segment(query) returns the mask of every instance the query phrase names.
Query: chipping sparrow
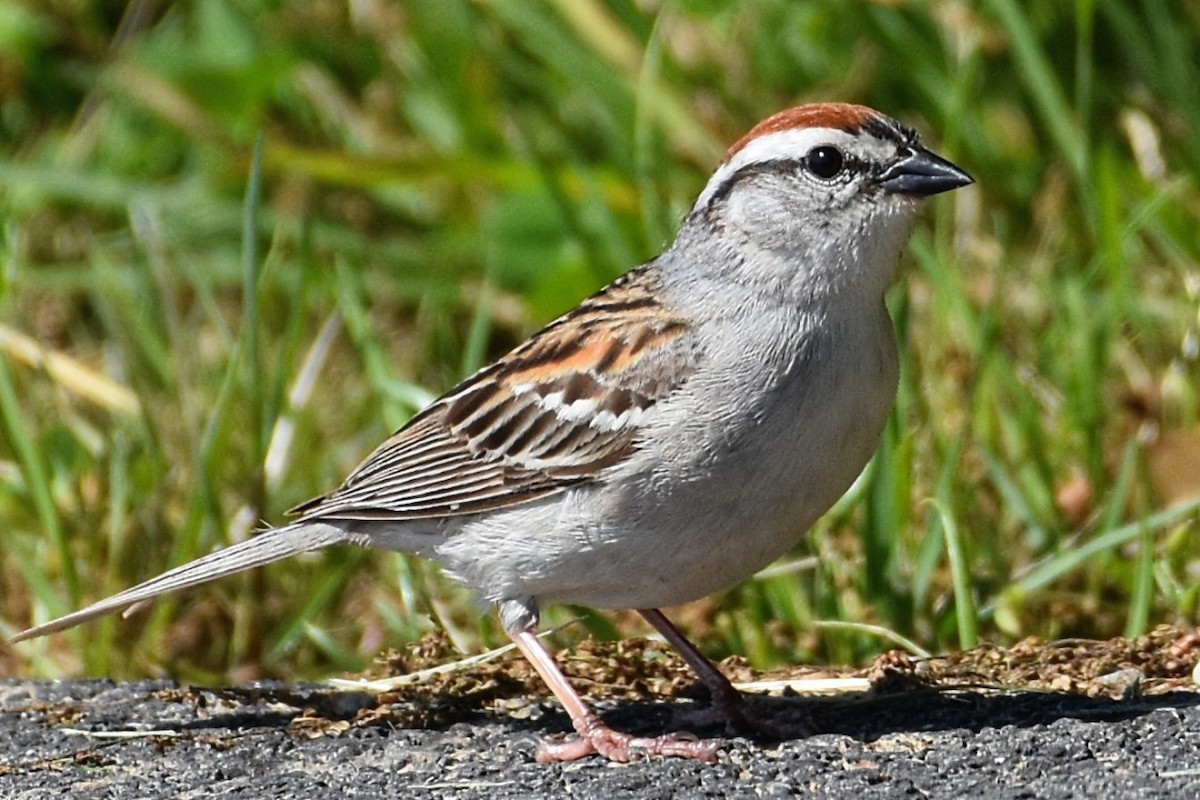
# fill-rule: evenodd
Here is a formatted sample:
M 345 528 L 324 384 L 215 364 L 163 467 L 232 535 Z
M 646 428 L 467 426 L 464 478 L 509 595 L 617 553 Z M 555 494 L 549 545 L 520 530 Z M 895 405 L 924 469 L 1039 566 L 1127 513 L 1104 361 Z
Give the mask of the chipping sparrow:
M 608 728 L 577 694 L 533 632 L 542 601 L 637 610 L 682 653 L 712 692 L 715 708 L 737 723 L 747 712 L 730 683 L 655 609 L 694 600 L 737 583 L 780 556 L 850 486 L 877 446 L 897 388 L 898 362 L 893 330 L 884 300 L 921 198 L 972 183 L 966 172 L 922 147 L 915 132 L 873 109 L 845 104 L 814 104 L 783 111 L 762 122 L 729 149 L 665 253 L 626 274 L 430 405 L 379 447 L 337 490 L 294 509 L 298 520 L 199 559 L 70 615 L 23 631 L 16 640 L 57 631 L 148 599 L 307 551 L 345 543 L 427 556 L 498 608 L 504 628 L 567 709 L 580 738 L 541 745 L 539 760 L 568 760 L 595 752 L 620 762 L 644 753 L 715 759 L 717 744 L 680 736 L 637 738 Z

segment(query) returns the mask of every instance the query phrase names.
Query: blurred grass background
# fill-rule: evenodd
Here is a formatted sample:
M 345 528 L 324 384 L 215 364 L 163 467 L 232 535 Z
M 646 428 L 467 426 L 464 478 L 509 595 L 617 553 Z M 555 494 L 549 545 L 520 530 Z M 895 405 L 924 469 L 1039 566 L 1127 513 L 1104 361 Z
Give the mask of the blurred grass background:
M 36 0 L 0 3 L 0 634 L 64 613 L 279 520 L 285 508 L 328 489 L 424 403 L 609 280 L 662 249 L 726 146 L 764 115 L 804 101 L 866 102 L 920 128 L 933 147 L 973 172 L 979 184 L 932 203 L 914 237 L 905 281 L 890 297 L 905 353 L 899 403 L 879 455 L 849 495 L 786 559 L 738 588 L 673 613 L 713 657 L 739 652 L 758 665 L 868 659 L 901 635 L 932 651 L 1025 637 L 1134 635 L 1159 622 L 1195 623 L 1200 567 L 1195 496 L 1200 493 L 1200 5 L 1190 0 L 847 2 L 843 0 L 361 0 Z M 340 549 L 176 596 L 141 613 L 0 651 L 0 675 L 166 674 L 204 681 L 317 676 L 362 668 L 380 651 L 442 626 L 464 650 L 501 643 L 498 625 L 429 563 Z M 645 633 L 628 614 L 589 614 L 559 639 Z M 551 626 L 581 612 L 550 608 Z

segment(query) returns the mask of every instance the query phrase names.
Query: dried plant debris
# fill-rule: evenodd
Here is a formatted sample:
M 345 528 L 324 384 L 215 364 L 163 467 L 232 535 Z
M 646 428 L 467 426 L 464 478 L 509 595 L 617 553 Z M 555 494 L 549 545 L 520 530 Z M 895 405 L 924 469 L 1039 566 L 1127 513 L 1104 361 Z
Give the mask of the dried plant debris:
M 423 681 L 398 685 L 395 689 L 375 696 L 372 704 L 359 710 L 352 720 L 326 718 L 314 708 L 306 708 L 289 726 L 302 736 L 336 735 L 357 727 L 387 725 L 402 727 L 440 727 L 487 713 L 519 718 L 540 717 L 544 704 L 553 704 L 551 693 L 531 666 L 516 651 L 486 662 L 470 662 L 468 667 L 445 672 L 434 668 L 463 659 L 443 635 L 431 634 L 404 652 L 391 652 L 381 660 L 381 671 L 391 674 L 424 673 Z M 557 655 L 561 667 L 578 691 L 592 700 L 660 700 L 680 696 L 703 696 L 686 664 L 667 644 L 641 639 L 631 639 L 614 642 L 585 641 Z
M 1105 641 L 1074 639 L 1046 642 L 1030 637 L 1008 648 L 986 646 L 929 660 L 927 680 L 938 686 L 971 684 L 1019 689 L 1034 689 L 1116 699 L 1141 695 L 1148 696 L 1183 690 L 1198 690 L 1192 675 L 1200 658 L 1200 629 L 1186 631 L 1167 626 L 1160 626 L 1148 634 L 1132 639 L 1115 638 Z
M 323 686 L 268 683 L 210 690 L 155 681 L 142 691 L 137 684 L 113 684 L 94 698 L 46 703 L 33 696 L 20 708 L 4 709 L 72 734 L 129 727 L 128 704 L 151 698 L 158 704 L 157 728 L 178 720 L 181 731 L 199 726 L 213 747 L 263 728 L 282 728 L 299 738 L 351 735 L 358 730 L 441 728 L 482 718 L 535 719 L 556 705 L 540 678 L 517 653 L 505 653 L 489 661 L 465 660 L 444 635 L 430 635 L 402 652 L 389 653 L 378 665 L 379 674 L 426 672 L 422 680 L 380 694 L 363 691 L 336 691 Z M 932 691 L 1051 692 L 1067 697 L 1124 699 L 1198 689 L 1192 676 L 1200 660 L 1200 631 L 1163 627 L 1136 639 L 1040 641 L 1031 637 L 1010 647 L 983 646 L 967 651 L 922 660 L 897 650 L 884 654 L 866 669 L 800 667 L 763 674 L 753 671 L 741 659 L 728 659 L 720 666 L 735 682 L 772 687 L 774 693 L 807 693 L 809 685 L 840 680 L 861 691 L 844 692 L 823 701 L 830 712 L 840 703 L 856 704 Z M 586 641 L 557 655 L 560 665 L 579 691 L 592 701 L 651 702 L 683 698 L 704 699 L 705 693 L 681 658 L 664 643 L 642 639 L 613 642 Z M 107 693 L 119 693 L 124 700 L 115 704 L 98 700 Z M 466 666 L 445 671 L 432 668 L 457 662 Z M 160 747 L 171 747 L 175 742 L 163 738 Z
M 952 688 L 959 687 L 1054 691 L 1089 697 L 1123 698 L 1164 694 L 1171 691 L 1197 690 L 1193 674 L 1200 662 L 1200 631 L 1183 631 L 1165 626 L 1133 640 L 1116 638 L 1104 641 L 1077 639 L 1044 642 L 1032 636 L 1008 648 L 986 645 L 962 652 L 919 661 L 895 650 L 880 657 L 867 672 L 875 692 L 886 693 L 917 687 Z
M 632 638 L 614 642 L 587 640 L 556 655 L 564 672 L 581 693 L 594 698 L 617 699 L 643 699 L 674 696 L 692 687 L 694 679 L 683 660 L 667 644 L 644 639 Z M 380 661 L 380 668 L 391 675 L 425 673 L 430 677 L 415 685 L 396 687 L 396 696 L 440 696 L 449 693 L 494 695 L 500 685 L 529 696 L 550 697 L 550 693 L 534 670 L 515 649 L 495 660 L 448 672 L 435 671 L 436 667 L 463 659 L 443 634 L 430 634 L 404 653 L 391 652 Z
M 952 690 L 1045 691 L 1117 699 L 1197 689 L 1191 674 L 1200 660 L 1200 630 L 1187 631 L 1165 626 L 1135 639 L 1041 641 L 1031 637 L 1009 648 L 987 645 L 972 650 L 922 660 L 898 650 L 885 653 L 866 669 L 801 667 L 761 674 L 734 657 L 720 665 L 735 682 L 778 687 L 785 694 L 805 693 L 807 684 L 834 678 L 865 678 L 872 696 L 891 695 L 917 690 Z M 380 663 L 381 670 L 393 674 L 428 673 L 422 682 L 398 687 L 362 707 L 352 719 L 324 716 L 313 706 L 291 721 L 291 728 L 303 736 L 338 734 L 354 728 L 382 724 L 414 728 L 449 724 L 483 714 L 501 714 L 520 718 L 541 715 L 543 705 L 552 705 L 550 693 L 530 666 L 516 652 L 444 673 L 432 668 L 463 660 L 444 635 L 430 635 L 405 651 L 389 653 Z M 636 638 L 613 642 L 586 641 L 557 655 L 560 664 L 577 689 L 591 701 L 646 701 L 704 697 L 705 693 L 681 658 L 664 643 Z M 864 686 L 863 681 L 846 681 L 848 686 Z

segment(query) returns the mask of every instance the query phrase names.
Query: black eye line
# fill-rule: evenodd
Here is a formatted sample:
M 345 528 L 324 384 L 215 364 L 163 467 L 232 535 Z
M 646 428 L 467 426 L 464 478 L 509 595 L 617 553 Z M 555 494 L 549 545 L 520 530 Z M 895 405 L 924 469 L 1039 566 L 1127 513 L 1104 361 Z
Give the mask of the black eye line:
M 837 150 L 842 159 L 841 168 L 834 175 L 827 177 L 819 176 L 808 167 L 808 153 L 800 161 L 800 166 L 820 181 L 830 183 L 841 181 L 858 176 L 866 176 L 879 171 L 877 167 L 833 145 L 819 145 L 809 150 L 810 155 L 815 149 L 828 148 Z
M 807 164 L 807 154 L 798 158 L 782 158 L 748 164 L 738 169 L 715 191 L 701 211 L 706 212 L 722 204 L 737 185 L 763 175 L 792 175 L 803 173 L 827 185 L 880 174 L 882 167 L 841 151 L 843 158 L 843 165 L 841 170 L 831 178 L 822 178 L 812 173 Z
M 884 166 L 876 162 L 868 162 L 857 158 L 853 158 L 853 171 L 859 177 L 874 177 L 880 175 L 884 170 Z

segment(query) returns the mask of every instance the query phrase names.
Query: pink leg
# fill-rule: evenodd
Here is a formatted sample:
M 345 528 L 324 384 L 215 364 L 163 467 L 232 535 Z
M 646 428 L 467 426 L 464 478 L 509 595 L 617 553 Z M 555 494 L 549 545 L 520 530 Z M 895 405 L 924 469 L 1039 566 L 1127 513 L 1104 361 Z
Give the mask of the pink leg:
M 639 613 L 679 652 L 708 690 L 712 699 L 711 713 L 688 715 L 686 723 L 697 725 L 723 721 L 728 726 L 743 732 L 750 731 L 777 738 L 783 738 L 783 733 L 768 721 L 759 718 L 724 674 L 687 639 L 658 609 L 637 609 Z
M 668 736 L 641 738 L 613 730 L 607 726 L 574 689 L 554 661 L 553 657 L 530 629 L 508 634 L 565 708 L 580 739 L 557 742 L 542 742 L 535 757 L 541 763 L 576 760 L 591 754 L 598 754 L 613 761 L 627 762 L 640 757 L 657 756 L 672 756 L 716 762 L 717 743 L 697 741 L 694 737 Z

